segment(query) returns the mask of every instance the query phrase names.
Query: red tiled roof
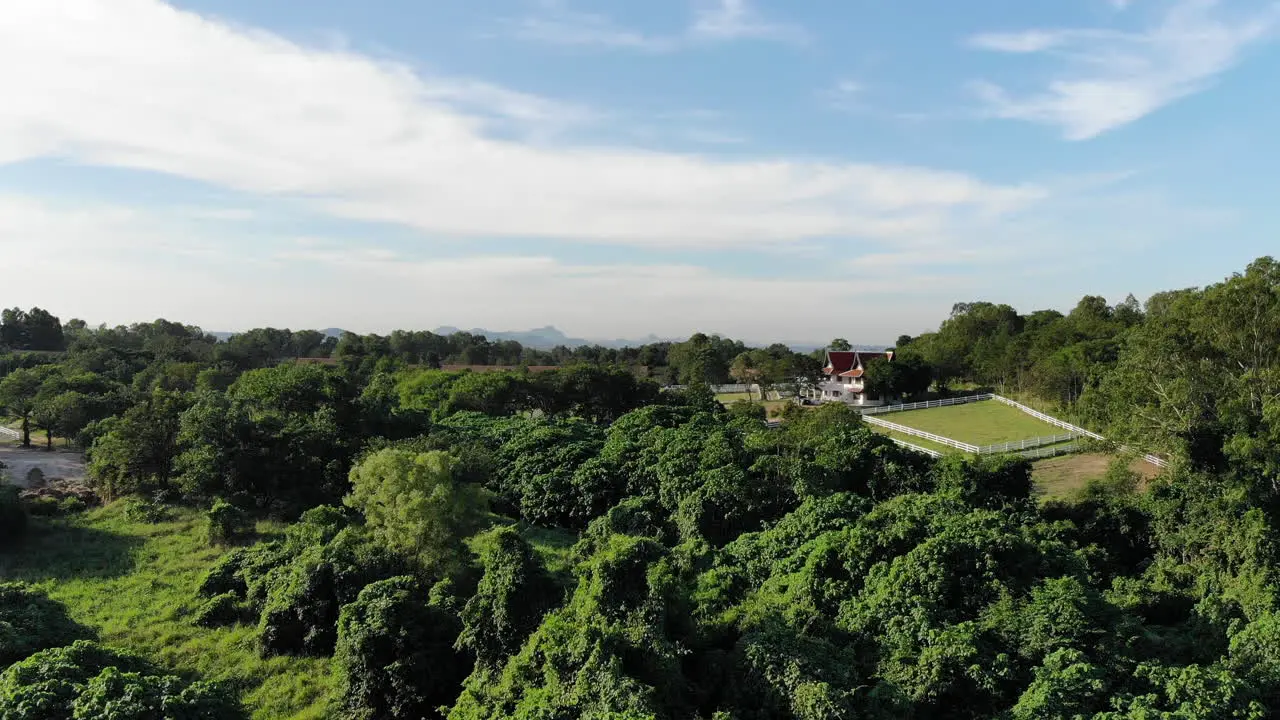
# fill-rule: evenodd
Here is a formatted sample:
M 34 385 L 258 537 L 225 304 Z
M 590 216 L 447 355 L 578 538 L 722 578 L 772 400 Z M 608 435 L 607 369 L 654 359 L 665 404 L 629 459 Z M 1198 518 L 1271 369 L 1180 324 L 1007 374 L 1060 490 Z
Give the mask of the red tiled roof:
M 839 374 L 839 377 L 843 377 L 856 378 L 862 377 L 863 373 L 863 369 L 859 368 L 855 368 L 848 371 Z
M 854 367 L 856 361 L 857 353 L 853 351 L 827 351 L 828 364 L 824 371 L 830 374 L 836 374 L 848 371 Z

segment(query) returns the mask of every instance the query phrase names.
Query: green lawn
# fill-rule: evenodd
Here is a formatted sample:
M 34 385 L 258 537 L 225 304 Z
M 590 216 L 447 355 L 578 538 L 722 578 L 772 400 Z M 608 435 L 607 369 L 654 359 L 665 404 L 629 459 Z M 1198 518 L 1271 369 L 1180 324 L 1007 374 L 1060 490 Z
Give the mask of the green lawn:
M 874 416 L 880 419 L 918 429 L 962 442 L 978 445 L 986 445 L 1063 434 L 1067 431 L 1037 419 L 1015 408 L 993 400 L 943 407 L 892 413 Z
M 749 398 L 747 393 L 721 393 L 716 395 L 716 399 L 726 406 L 726 407 L 740 401 L 748 401 L 765 406 L 767 417 L 773 417 L 775 410 L 779 412 L 788 405 L 790 401 L 786 400 L 768 400 L 761 403 L 758 394 L 752 393 Z
M 870 426 L 873 431 L 916 445 L 923 448 L 934 450 L 943 454 L 958 453 L 964 452 L 954 448 L 936 443 L 925 439 L 893 431 L 874 425 Z
M 255 648 L 254 626 L 208 629 L 190 623 L 196 588 L 211 564 L 226 551 L 206 546 L 198 512 L 178 511 L 175 521 L 155 524 L 131 522 L 124 517 L 120 503 L 67 520 L 36 521 L 26 541 L 7 551 L 0 551 L 0 579 L 18 579 L 37 584 L 53 598 L 66 604 L 73 619 L 96 630 L 104 643 L 132 650 L 176 671 L 196 673 L 206 679 L 225 681 L 244 691 L 241 697 L 256 719 L 321 719 L 334 684 L 328 660 L 290 657 L 260 658 Z M 261 524 L 262 532 L 278 531 L 276 526 Z

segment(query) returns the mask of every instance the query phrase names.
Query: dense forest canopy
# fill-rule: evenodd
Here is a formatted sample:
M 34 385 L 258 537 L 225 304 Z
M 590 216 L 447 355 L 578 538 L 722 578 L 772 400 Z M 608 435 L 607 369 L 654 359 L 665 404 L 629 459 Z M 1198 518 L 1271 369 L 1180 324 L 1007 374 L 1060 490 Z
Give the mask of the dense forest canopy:
M 707 386 L 732 380 L 771 387 L 814 381 L 821 357 L 698 334 L 683 342 L 634 348 L 537 351 L 473 336 L 406 332 L 329 340 L 314 331 L 254 330 L 221 342 L 196 328 L 162 320 L 115 329 L 61 321 L 40 310 L 3 312 L 0 403 L 29 438 L 37 430 L 85 449 L 92 488 L 110 508 L 36 513 L 14 489 L 0 486 L 0 558 L 31 552 L 23 533 L 71 532 L 102 511 L 158 523 L 167 512 L 202 512 L 207 544 L 218 549 L 183 620 L 198 627 L 248 627 L 262 658 L 317 657 L 339 678 L 328 711 L 343 718 L 624 718 L 645 719 L 1027 718 L 1168 719 L 1261 718 L 1280 712 L 1280 267 L 1264 257 L 1221 283 L 1112 304 L 1091 295 L 1066 314 L 978 302 L 957 304 L 936 332 L 897 339 L 895 359 L 868 367 L 868 382 L 921 397 L 986 386 L 1042 402 L 1120 441 L 1169 455 L 1171 469 L 1146 485 L 1121 462 L 1072 498 L 1042 502 L 1034 496 L 1028 462 L 1013 457 L 934 459 L 899 446 L 841 404 L 788 408 L 780 428 L 769 426 L 759 405 L 721 405 Z M 103 641 L 36 585 L 0 582 L 0 718 L 239 718 L 242 688 L 186 675 Z M 448 371 L 447 364 L 554 365 L 545 371 Z M 549 534 L 572 546 L 554 563 L 539 543 Z M 263 519 L 285 525 L 263 535 Z M 295 362 L 330 355 L 332 364 Z

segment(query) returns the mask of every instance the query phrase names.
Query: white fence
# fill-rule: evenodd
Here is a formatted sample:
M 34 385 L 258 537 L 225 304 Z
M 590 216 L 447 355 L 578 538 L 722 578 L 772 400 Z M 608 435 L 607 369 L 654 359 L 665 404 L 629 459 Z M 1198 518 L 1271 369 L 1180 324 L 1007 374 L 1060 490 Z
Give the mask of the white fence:
M 900 446 L 922 453 L 935 458 L 941 457 L 942 453 L 937 451 L 919 446 L 897 438 L 889 438 L 895 443 Z
M 995 394 L 994 399 L 1018 409 L 1041 420 L 1059 427 L 1064 428 L 1099 441 L 1105 441 L 1104 437 L 1098 434 L 1052 417 L 1009 399 Z M 1153 454 L 1148 453 L 1140 456 L 1146 461 L 1160 468 L 1166 468 L 1169 464 L 1168 460 Z M 1126 446 L 1120 446 L 1121 451 L 1128 452 L 1134 450 Z
M 939 444 L 973 453 L 977 453 L 980 449 L 978 446 L 957 441 L 949 438 L 895 423 L 889 422 L 876 417 L 864 416 L 863 421 L 896 432 L 907 435 L 922 438 L 930 441 Z
M 14 439 L 20 439 L 22 434 L 18 431 L 10 428 L 4 427 L 0 427 L 0 435 L 2 435 Z
M 988 393 L 970 396 L 903 404 L 862 407 L 858 408 L 863 415 L 871 415 L 956 405 L 992 399 L 994 395 Z
M 1080 448 L 1078 445 L 1074 444 L 1052 446 L 1029 450 L 1018 453 L 1021 457 L 1029 459 L 1035 459 L 1051 457 L 1059 455 L 1077 452 Z
M 1077 432 L 1059 435 L 1038 437 L 1029 439 L 983 446 L 978 449 L 978 454 L 993 454 L 1019 451 L 1046 446 L 1073 440 L 1080 436 Z
M 1098 440 L 1106 440 L 1101 435 L 1050 416 L 1017 402 L 999 395 L 992 395 L 993 399 L 1016 408 L 1049 424 Z

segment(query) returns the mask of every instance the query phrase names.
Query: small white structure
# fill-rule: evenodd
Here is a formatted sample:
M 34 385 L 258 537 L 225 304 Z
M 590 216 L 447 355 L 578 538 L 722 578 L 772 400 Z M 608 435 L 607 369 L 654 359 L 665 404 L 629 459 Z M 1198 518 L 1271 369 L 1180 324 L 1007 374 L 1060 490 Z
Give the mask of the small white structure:
M 822 371 L 823 376 L 815 390 L 810 391 L 809 397 L 824 402 L 842 402 L 856 406 L 877 406 L 900 401 L 901 397 L 892 395 L 882 395 L 871 392 L 866 388 L 864 375 L 867 363 L 877 359 L 893 360 L 893 352 L 855 351 L 826 350 L 826 363 Z

